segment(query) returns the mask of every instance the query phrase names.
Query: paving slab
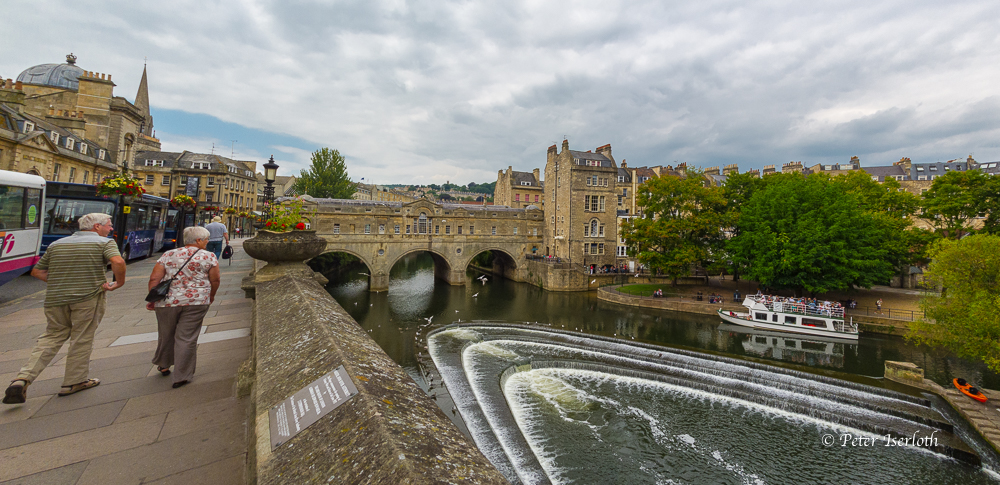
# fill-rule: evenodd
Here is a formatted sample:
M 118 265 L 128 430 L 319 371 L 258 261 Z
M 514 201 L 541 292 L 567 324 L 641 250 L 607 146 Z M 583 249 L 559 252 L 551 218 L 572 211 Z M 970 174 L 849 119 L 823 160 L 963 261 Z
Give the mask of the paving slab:
M 0 425 L 0 435 L 5 437 L 0 443 L 0 450 L 46 440 L 69 434 L 107 426 L 114 422 L 125 405 L 124 400 L 48 416 L 36 417 L 7 424 Z
M 192 432 L 198 429 L 225 425 L 238 426 L 245 426 L 247 417 L 243 404 L 234 397 L 230 396 L 212 401 L 208 401 L 198 405 L 183 407 L 170 411 L 159 436 L 159 440 L 164 440 Z
M 169 439 L 134 448 L 92 459 L 76 485 L 100 485 L 139 484 L 243 454 L 246 450 L 245 433 L 242 427 L 227 425 L 205 428 Z M 130 465 L 123 468 L 123 462 Z
M 32 398 L 30 394 L 26 403 L 16 406 L 4 406 L 0 407 L 0 425 L 28 419 L 34 415 L 47 401 L 53 397 L 52 395 L 38 396 Z M 29 394 L 31 389 L 29 386 Z
M 188 407 L 195 407 L 203 403 L 232 397 L 233 392 L 233 381 L 227 380 L 220 381 L 194 382 L 179 388 L 129 399 L 117 417 L 117 423 L 175 411 Z M 232 402 L 235 406 L 235 398 Z M 165 380 L 169 379 L 160 377 Z
M 190 470 L 176 474 L 151 482 L 145 482 L 151 485 L 233 485 L 245 483 L 245 455 L 238 455 Z
M 0 451 L 0 480 L 8 480 L 22 477 L 59 467 L 152 443 L 156 440 L 166 416 L 165 414 L 68 435 L 53 439 L 6 449 Z
M 87 461 L 80 462 L 45 471 L 9 481 L 0 482 L 0 485 L 42 485 L 65 484 L 75 484 L 86 468 L 89 462 Z

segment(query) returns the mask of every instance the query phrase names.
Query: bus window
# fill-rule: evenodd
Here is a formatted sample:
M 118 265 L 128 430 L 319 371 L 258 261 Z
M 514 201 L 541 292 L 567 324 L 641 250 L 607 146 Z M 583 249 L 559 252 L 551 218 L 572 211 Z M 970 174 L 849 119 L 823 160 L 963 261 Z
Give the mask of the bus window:
M 91 213 L 102 213 L 111 215 L 114 208 L 113 202 L 107 201 L 60 199 L 53 199 L 47 198 L 45 202 L 45 218 L 44 225 L 46 234 L 59 235 L 70 235 L 79 230 L 78 221 L 81 216 Z
M 23 221 L 22 214 L 24 203 L 24 196 L 25 188 L 13 186 L 0 186 L 0 230 L 4 230 L 21 229 Z
M 163 225 L 162 222 L 162 208 L 159 206 L 152 206 L 151 209 L 151 228 L 157 228 Z
M 36 228 L 40 226 L 42 217 L 42 211 L 41 202 L 42 190 L 38 189 L 26 189 L 25 206 L 25 217 L 23 226 L 26 228 Z

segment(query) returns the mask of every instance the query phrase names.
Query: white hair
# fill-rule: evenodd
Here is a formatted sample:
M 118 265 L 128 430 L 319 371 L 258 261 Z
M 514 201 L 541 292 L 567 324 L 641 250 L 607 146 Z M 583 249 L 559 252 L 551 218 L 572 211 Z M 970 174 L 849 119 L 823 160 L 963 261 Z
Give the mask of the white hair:
M 192 226 L 184 229 L 183 234 L 183 240 L 185 245 L 190 244 L 194 244 L 196 240 L 201 239 L 208 240 L 210 236 L 209 230 L 200 226 Z
M 91 231 L 95 225 L 103 225 L 108 223 L 111 219 L 110 215 L 102 213 L 91 213 L 83 216 L 78 220 L 79 228 L 81 230 Z

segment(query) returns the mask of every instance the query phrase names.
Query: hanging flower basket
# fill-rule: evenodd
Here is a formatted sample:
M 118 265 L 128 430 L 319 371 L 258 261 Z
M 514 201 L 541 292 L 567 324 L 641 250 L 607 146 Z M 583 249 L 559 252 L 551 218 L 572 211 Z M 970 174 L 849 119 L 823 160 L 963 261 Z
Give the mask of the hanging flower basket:
M 103 179 L 96 187 L 98 195 L 107 196 L 118 196 L 139 198 L 146 192 L 139 180 L 123 173 L 119 173 L 115 177 Z
M 249 217 L 252 215 L 248 212 L 244 211 L 240 212 L 239 212 L 238 216 L 244 218 Z
M 229 207 L 224 210 L 224 213 L 230 215 L 235 214 L 238 212 L 235 208 Z
M 171 204 L 177 208 L 186 209 L 190 210 L 196 207 L 196 201 L 192 198 L 184 194 L 180 194 L 171 199 Z
M 202 208 L 203 211 L 210 212 L 216 212 L 220 210 L 220 207 L 214 206 L 206 206 Z

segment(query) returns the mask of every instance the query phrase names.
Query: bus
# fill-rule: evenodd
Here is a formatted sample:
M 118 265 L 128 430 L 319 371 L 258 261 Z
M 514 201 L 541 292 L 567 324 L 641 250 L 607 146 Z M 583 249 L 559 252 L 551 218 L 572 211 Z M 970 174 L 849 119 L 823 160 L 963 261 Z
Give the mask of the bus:
M 95 185 L 54 182 L 48 182 L 44 210 L 43 233 L 41 247 L 41 255 L 53 241 L 70 235 L 79 230 L 78 221 L 85 214 L 98 212 L 111 215 L 115 229 L 113 234 L 124 259 L 128 260 L 149 256 L 163 248 L 164 231 L 169 203 L 168 199 L 145 194 L 141 198 L 127 204 L 119 197 L 97 195 Z
M 46 183 L 42 177 L 20 173 L 0 170 L 0 286 L 29 271 L 39 258 L 39 248 L 42 237 L 41 209 L 44 198 Z

